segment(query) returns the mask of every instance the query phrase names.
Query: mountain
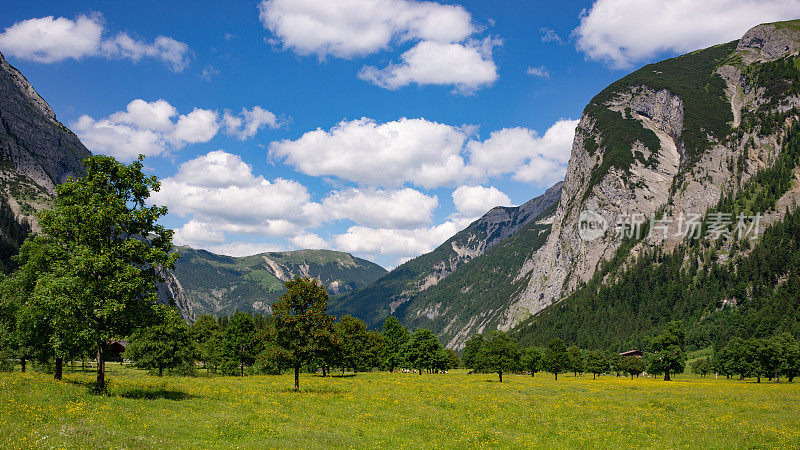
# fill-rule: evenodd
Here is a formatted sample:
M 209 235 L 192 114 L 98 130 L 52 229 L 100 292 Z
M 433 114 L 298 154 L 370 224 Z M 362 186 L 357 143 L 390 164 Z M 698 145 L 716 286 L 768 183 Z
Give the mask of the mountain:
M 572 343 L 592 347 L 617 347 L 643 345 L 648 334 L 673 318 L 686 321 L 697 347 L 737 333 L 770 333 L 776 330 L 800 331 L 798 227 L 796 209 L 800 196 L 798 160 L 800 153 L 800 57 L 800 20 L 758 25 L 737 40 L 643 67 L 609 86 L 595 97 L 585 109 L 578 126 L 561 199 L 546 243 L 530 257 L 519 276 L 529 275 L 529 284 L 508 310 L 502 328 L 517 326 L 515 333 L 527 343 L 541 343 L 549 336 L 560 335 Z M 661 220 L 696 214 L 707 219 L 730 213 L 733 222 L 724 229 L 733 231 L 739 212 L 748 215 L 764 213 L 761 238 L 753 240 L 737 235 L 688 240 L 679 230 L 681 223 Z M 643 218 L 644 226 L 658 227 L 659 232 L 629 239 L 617 231 L 629 226 L 634 213 Z M 586 218 L 609 227 L 594 239 L 582 238 L 581 229 Z
M 453 293 L 439 286 L 449 286 L 448 280 L 468 267 L 483 267 L 479 264 L 470 264 L 479 259 L 495 261 L 483 255 L 490 254 L 511 268 L 512 260 L 519 259 L 515 248 L 508 248 L 504 242 L 519 233 L 527 237 L 513 241 L 523 246 L 518 249 L 524 253 L 520 263 L 530 256 L 525 245 L 526 239 L 536 240 L 540 233 L 548 233 L 549 224 L 537 223 L 537 219 L 557 203 L 561 195 L 562 183 L 558 182 L 540 196 L 518 207 L 495 207 L 431 252 L 408 261 L 368 286 L 335 298 L 331 303 L 331 310 L 335 315 L 350 314 L 359 317 L 373 327 L 378 326 L 388 315 L 394 315 L 409 323 L 426 322 L 426 326 L 444 336 L 457 335 L 462 336 L 478 324 L 495 323 L 486 318 L 465 328 L 461 322 L 470 322 L 470 313 L 483 313 L 493 308 L 493 298 L 474 297 L 483 289 L 476 289 L 467 295 L 457 295 L 465 302 L 460 306 L 455 306 L 456 300 L 440 302 L 440 292 L 446 292 L 445 297 L 453 297 Z M 435 323 L 422 320 L 423 316 Z
M 55 186 L 73 176 L 79 176 L 85 173 L 80 161 L 91 154 L 75 135 L 56 119 L 56 115 L 47 103 L 33 88 L 26 78 L 0 54 L 0 270 L 8 270 L 9 260 L 30 230 L 38 229 L 35 213 L 49 204 L 55 192 Z
M 181 309 L 186 317 L 192 318 L 201 314 L 230 315 L 239 310 L 269 312 L 271 306 L 285 291 L 284 282 L 296 276 L 306 276 L 319 279 L 331 295 L 351 291 L 374 281 L 385 274 L 386 270 L 376 264 L 353 256 L 347 253 L 327 250 L 301 250 L 285 252 L 272 252 L 243 257 L 235 257 L 219 255 L 203 250 L 198 250 L 187 247 L 175 247 L 180 256 L 173 274 L 163 286 L 177 302 L 185 305 Z

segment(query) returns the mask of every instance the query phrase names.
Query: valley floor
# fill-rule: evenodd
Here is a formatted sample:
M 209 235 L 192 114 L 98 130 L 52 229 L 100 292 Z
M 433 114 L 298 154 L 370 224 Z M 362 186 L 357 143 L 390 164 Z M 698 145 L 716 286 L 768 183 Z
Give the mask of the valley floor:
M 707 378 L 681 375 L 672 383 L 650 378 L 623 378 L 561 375 L 555 382 L 550 374 L 505 375 L 502 385 L 496 375 L 467 375 L 465 371 L 434 375 L 376 373 L 330 378 L 302 375 L 300 393 L 291 392 L 292 376 L 158 378 L 130 368 L 110 363 L 110 394 L 101 397 L 89 393 L 90 373 L 66 373 L 64 382 L 54 382 L 48 374 L 0 373 L 0 448 L 54 447 L 181 448 L 236 447 L 515 447 L 546 446 L 565 447 L 684 447 L 739 448 L 800 446 L 800 382 L 778 384 Z

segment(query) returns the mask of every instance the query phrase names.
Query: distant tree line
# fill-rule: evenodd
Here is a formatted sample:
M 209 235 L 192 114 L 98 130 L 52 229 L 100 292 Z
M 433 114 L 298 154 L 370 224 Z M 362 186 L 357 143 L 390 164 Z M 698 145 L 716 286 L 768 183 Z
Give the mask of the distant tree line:
M 462 357 L 462 363 L 467 368 L 486 373 L 497 373 L 501 382 L 503 373 L 514 372 L 526 372 L 532 376 L 541 371 L 553 374 L 556 381 L 560 373 L 572 373 L 576 376 L 583 373 L 591 373 L 594 379 L 601 374 L 614 373 L 618 376 L 625 374 L 634 377 L 646 372 L 655 375 L 664 375 L 664 380 L 670 380 L 672 374 L 684 372 L 686 361 L 686 334 L 682 322 L 675 321 L 668 324 L 662 333 L 653 338 L 650 344 L 651 351 L 641 357 L 635 356 L 626 356 L 601 350 L 588 350 L 573 346 L 568 347 L 561 338 L 552 338 L 544 348 L 537 347 L 521 348 L 513 337 L 500 331 L 474 335 L 466 342 Z
M 800 344 L 796 338 L 788 333 L 782 333 L 768 338 L 750 339 L 735 338 L 726 345 L 716 349 L 712 358 L 699 362 L 691 369 L 696 373 L 703 375 L 710 372 L 715 372 L 728 377 L 737 376 L 741 379 L 755 377 L 759 383 L 762 377 L 778 383 L 782 376 L 790 382 L 800 374 Z
M 298 376 L 301 371 L 318 372 L 325 376 L 341 371 L 363 372 L 378 369 L 393 371 L 402 368 L 422 374 L 445 371 L 458 367 L 459 361 L 455 351 L 443 347 L 431 330 L 419 329 L 411 333 L 394 316 L 387 319 L 381 332 L 369 330 L 364 322 L 348 314 L 336 320 L 324 312 L 328 294 L 315 280 L 299 278 L 286 282 L 288 292 L 273 307 L 273 315 L 237 311 L 232 317 L 203 315 L 194 323 L 189 325 L 182 321 L 173 309 L 166 313 L 161 321 L 133 334 L 126 358 L 131 358 L 141 367 L 162 373 L 166 370 L 171 373 L 186 374 L 195 372 L 195 360 L 210 373 L 240 376 L 251 374 L 280 374 L 293 370 L 297 378 L 295 387 L 299 388 Z M 307 309 L 298 314 L 300 307 L 290 311 L 291 296 L 304 293 L 314 293 L 317 299 L 317 311 Z

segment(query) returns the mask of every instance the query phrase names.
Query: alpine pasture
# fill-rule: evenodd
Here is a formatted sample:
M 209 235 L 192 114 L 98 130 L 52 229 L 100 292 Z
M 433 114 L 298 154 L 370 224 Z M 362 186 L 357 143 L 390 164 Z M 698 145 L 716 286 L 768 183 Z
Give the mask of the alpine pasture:
M 534 446 L 569 447 L 625 447 L 784 448 L 800 446 L 800 383 L 771 383 L 680 374 L 671 382 L 649 377 L 630 378 L 605 375 L 593 381 L 592 376 L 564 374 L 556 381 L 549 374 L 525 375 L 507 374 L 499 384 L 496 374 L 469 374 L 463 370 L 434 374 L 376 372 L 327 376 L 301 374 L 303 390 L 293 392 L 293 374 L 238 377 L 158 377 L 126 365 L 108 363 L 108 393 L 103 395 L 92 394 L 93 373 L 67 370 L 61 383 L 50 375 L 33 372 L 0 373 L 0 448 L 222 448 L 283 447 L 489 447 L 522 448 Z

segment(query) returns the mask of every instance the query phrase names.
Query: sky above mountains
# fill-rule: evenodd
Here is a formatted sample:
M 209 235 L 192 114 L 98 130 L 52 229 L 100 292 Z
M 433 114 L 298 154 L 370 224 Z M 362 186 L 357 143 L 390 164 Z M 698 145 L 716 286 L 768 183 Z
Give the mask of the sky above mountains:
M 199 2 L 21 2 L 5 5 L 0 22 L 0 50 L 26 77 L 91 151 L 129 161 L 143 153 L 147 169 L 162 178 L 162 189 L 152 200 L 170 207 L 165 224 L 176 229 L 175 242 L 230 255 L 305 248 L 328 248 L 350 252 L 388 267 L 431 250 L 494 206 L 522 204 L 564 177 L 575 127 L 585 104 L 608 84 L 643 64 L 735 39 L 758 23 L 800 18 L 800 1 L 686 0 L 664 1 L 647 0 L 545 1 L 504 0 L 449 2 L 398 0 L 267 0 L 223 3 Z

